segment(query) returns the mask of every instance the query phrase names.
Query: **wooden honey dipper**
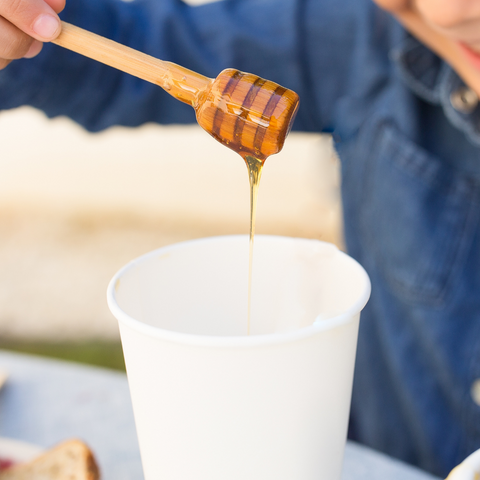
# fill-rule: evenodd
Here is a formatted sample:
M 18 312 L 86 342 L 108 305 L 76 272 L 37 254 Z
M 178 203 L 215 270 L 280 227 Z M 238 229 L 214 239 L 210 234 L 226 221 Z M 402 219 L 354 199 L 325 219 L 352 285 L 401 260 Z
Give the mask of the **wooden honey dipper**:
M 52 42 L 58 45 L 160 86 L 172 96 L 194 108 L 199 125 L 217 140 L 238 153 L 243 157 L 253 156 L 264 162 L 267 157 L 282 150 L 285 138 L 292 126 L 300 99 L 296 93 L 277 84 L 254 75 L 231 69 L 227 69 L 221 72 L 216 79 L 211 79 L 173 63 L 160 60 L 62 21 L 62 33 Z

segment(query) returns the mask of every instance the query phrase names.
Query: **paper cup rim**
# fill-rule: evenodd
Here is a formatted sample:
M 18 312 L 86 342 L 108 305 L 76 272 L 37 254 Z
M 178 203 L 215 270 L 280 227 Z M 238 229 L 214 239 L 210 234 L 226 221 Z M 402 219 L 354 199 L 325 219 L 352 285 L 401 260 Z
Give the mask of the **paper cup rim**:
M 152 326 L 134 318 L 121 309 L 116 300 L 116 284 L 125 273 L 139 264 L 147 261 L 150 257 L 159 255 L 191 245 L 206 242 L 231 240 L 248 239 L 248 235 L 226 235 L 189 240 L 165 246 L 142 255 L 132 260 L 122 267 L 113 277 L 109 283 L 107 290 L 107 299 L 108 307 L 119 323 L 147 336 L 180 344 L 208 347 L 227 347 L 252 348 L 296 341 L 340 326 L 353 321 L 365 306 L 370 296 L 371 284 L 368 275 L 362 266 L 350 256 L 340 250 L 333 244 L 319 240 L 269 235 L 256 235 L 255 239 L 267 239 L 271 241 L 288 241 L 311 242 L 327 245 L 335 250 L 337 254 L 343 256 L 357 268 L 360 275 L 364 281 L 365 287 L 355 302 L 341 314 L 324 319 L 319 322 L 314 322 L 310 325 L 293 331 L 254 335 L 230 336 L 219 336 L 183 333 Z

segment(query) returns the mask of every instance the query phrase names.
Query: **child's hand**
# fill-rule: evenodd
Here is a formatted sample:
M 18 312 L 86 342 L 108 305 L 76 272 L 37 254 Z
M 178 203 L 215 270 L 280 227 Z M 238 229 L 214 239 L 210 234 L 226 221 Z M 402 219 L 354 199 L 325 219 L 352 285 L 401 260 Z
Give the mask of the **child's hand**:
M 24 57 L 31 58 L 40 52 L 44 41 L 49 41 L 57 37 L 61 30 L 61 26 L 57 14 L 64 8 L 65 0 L 0 0 L 0 69 L 4 68 L 12 60 Z

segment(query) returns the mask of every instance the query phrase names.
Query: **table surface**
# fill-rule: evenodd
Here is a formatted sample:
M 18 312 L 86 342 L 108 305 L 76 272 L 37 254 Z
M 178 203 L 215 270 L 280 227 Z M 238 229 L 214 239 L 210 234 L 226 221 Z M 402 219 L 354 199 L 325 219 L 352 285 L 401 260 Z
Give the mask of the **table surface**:
M 93 449 L 100 466 L 103 480 L 142 480 L 143 476 L 126 375 L 119 372 L 49 359 L 0 351 L 0 370 L 8 371 L 9 377 L 4 387 L 0 392 L 0 436 L 24 441 L 46 448 L 68 438 L 81 438 Z M 433 476 L 360 445 L 347 442 L 342 480 L 436 480 Z

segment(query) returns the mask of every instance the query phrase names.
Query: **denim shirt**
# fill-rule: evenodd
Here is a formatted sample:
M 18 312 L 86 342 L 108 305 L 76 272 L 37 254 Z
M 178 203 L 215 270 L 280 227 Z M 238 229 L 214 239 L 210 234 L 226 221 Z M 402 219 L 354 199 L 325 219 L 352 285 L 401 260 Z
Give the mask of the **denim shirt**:
M 372 281 L 372 295 L 361 319 L 349 434 L 356 440 L 442 476 L 480 445 L 480 109 L 473 104 L 471 110 L 452 107 L 452 100 L 463 84 L 449 66 L 404 32 L 397 23 L 368 0 L 228 0 L 192 8 L 177 0 L 138 0 L 126 3 L 115 0 L 71 0 L 62 14 L 63 19 L 160 58 L 178 63 L 213 78 L 224 68 L 233 67 L 269 78 L 300 93 L 301 103 L 294 130 L 332 132 L 341 161 L 346 244 L 349 252 L 367 269 Z M 0 110 L 30 104 L 52 117 L 65 114 L 93 132 L 116 124 L 134 126 L 147 122 L 185 123 L 194 121 L 193 110 L 170 97 L 159 88 L 49 44 L 36 59 L 15 61 L 0 73 Z

